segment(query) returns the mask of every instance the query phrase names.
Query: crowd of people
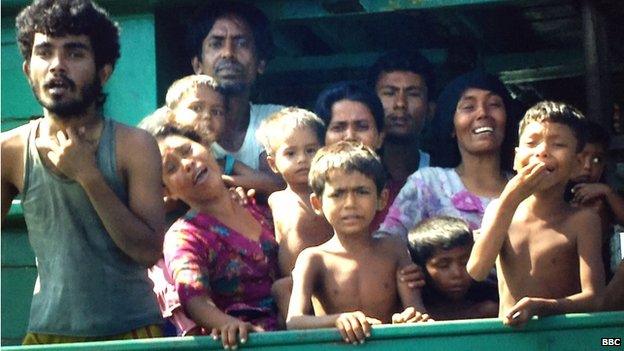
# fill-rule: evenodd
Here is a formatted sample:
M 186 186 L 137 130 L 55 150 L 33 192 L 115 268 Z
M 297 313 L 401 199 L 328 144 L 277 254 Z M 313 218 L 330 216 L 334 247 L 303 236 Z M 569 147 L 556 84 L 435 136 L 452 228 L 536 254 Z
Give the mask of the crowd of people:
M 431 64 L 417 52 L 388 52 L 372 65 L 367 82 L 339 81 L 320 92 L 313 110 L 250 102 L 252 88 L 274 54 L 268 19 L 249 3 L 215 2 L 199 9 L 188 30 L 193 74 L 179 79 L 167 91 L 164 105 L 133 128 L 102 115 L 103 86 L 111 76 L 120 53 L 119 29 L 104 10 L 88 0 L 36 0 L 16 17 L 17 32 L 24 72 L 44 115 L 2 135 L 2 219 L 6 216 L 12 200 L 20 194 L 29 238 L 37 259 L 38 274 L 25 344 L 36 344 L 157 337 L 165 335 L 211 335 L 227 349 L 246 342 L 249 333 L 285 329 L 336 327 L 346 343 L 364 343 L 376 323 L 429 323 L 442 320 L 497 317 L 510 326 L 522 326 L 534 316 L 624 308 L 624 264 L 609 255 L 614 224 L 624 224 L 624 198 L 603 181 L 610 134 L 569 104 L 544 100 L 523 112 L 497 77 L 479 70 L 464 73 L 445 86 L 434 103 L 435 77 Z

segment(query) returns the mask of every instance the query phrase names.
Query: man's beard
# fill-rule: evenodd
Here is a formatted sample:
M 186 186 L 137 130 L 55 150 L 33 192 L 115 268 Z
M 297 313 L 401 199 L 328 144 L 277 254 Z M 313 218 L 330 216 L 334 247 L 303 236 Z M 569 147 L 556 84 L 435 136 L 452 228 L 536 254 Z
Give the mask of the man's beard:
M 247 89 L 247 84 L 243 82 L 230 82 L 221 80 L 219 84 L 219 89 L 218 87 L 219 92 L 220 92 L 225 95 L 237 95 L 242 93 L 246 91 Z
M 223 60 L 218 62 L 215 68 L 215 75 L 219 82 L 219 91 L 225 95 L 237 95 L 244 92 L 249 88 L 247 82 L 243 81 L 230 79 L 221 77 L 222 71 L 226 71 L 225 74 L 232 74 L 232 73 L 245 77 L 245 69 L 242 64 L 234 60 Z
M 102 86 L 98 76 L 96 75 L 91 83 L 85 85 L 81 90 L 79 96 L 70 100 L 62 101 L 58 101 L 51 97 L 50 96 L 50 101 L 46 102 L 41 97 L 41 91 L 38 86 L 31 84 L 31 87 L 37 100 L 41 106 L 61 119 L 70 119 L 77 118 L 84 114 L 87 110 L 102 94 Z M 61 77 L 68 86 L 68 91 L 75 91 L 77 88 L 75 83 L 70 79 L 66 77 Z M 43 89 L 48 89 L 48 83 L 44 83 Z

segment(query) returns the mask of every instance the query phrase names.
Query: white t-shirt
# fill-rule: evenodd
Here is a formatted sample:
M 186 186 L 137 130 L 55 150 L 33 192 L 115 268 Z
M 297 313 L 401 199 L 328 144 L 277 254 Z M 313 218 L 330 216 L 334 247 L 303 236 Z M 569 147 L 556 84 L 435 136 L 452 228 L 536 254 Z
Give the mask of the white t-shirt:
M 256 138 L 256 132 L 262 120 L 283 108 L 285 106 L 270 104 L 250 104 L 250 117 L 249 124 L 243 143 L 238 151 L 232 152 L 226 150 L 216 142 L 212 144 L 212 150 L 216 158 L 221 158 L 228 154 L 232 155 L 237 160 L 244 163 L 251 168 L 257 170 L 259 167 L 259 156 L 264 151 L 263 147 Z M 227 120 L 225 126 L 227 129 Z

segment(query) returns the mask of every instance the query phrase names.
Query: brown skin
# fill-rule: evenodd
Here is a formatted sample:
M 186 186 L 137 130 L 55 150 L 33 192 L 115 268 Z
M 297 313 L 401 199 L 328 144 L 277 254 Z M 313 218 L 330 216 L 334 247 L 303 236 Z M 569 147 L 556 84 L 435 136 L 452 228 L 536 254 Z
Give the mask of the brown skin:
M 258 75 L 264 72 L 267 62 L 258 58 L 251 28 L 243 19 L 233 15 L 219 18 L 204 40 L 202 47 L 202 57 L 193 57 L 191 63 L 195 74 L 206 74 L 216 78 L 221 82 L 238 84 L 242 84 L 246 87 L 238 94 L 228 94 L 226 125 L 218 140 L 220 145 L 229 152 L 239 150 L 242 145 L 249 126 L 250 102 L 250 95 L 251 89 Z M 260 155 L 259 159 L 260 165 L 254 181 L 252 177 L 243 177 L 227 179 L 231 183 L 235 182 L 244 187 L 256 189 L 259 194 L 268 195 L 275 191 L 283 189 L 284 185 L 281 179 L 272 173 L 266 161 L 266 155 Z M 223 69 L 223 62 L 233 63 L 240 69 Z
M 600 181 L 606 166 L 606 151 L 602 145 L 594 143 L 587 143 L 584 148 L 582 154 L 582 165 L 577 177 L 573 180 L 577 183 L 572 190 L 574 197 L 572 201 L 574 205 L 594 208 L 601 215 L 603 232 L 604 234 L 609 232 L 613 222 L 624 224 L 624 198 L 617 193 L 612 187 L 605 183 L 601 183 Z
M 135 261 L 146 266 L 151 266 L 161 257 L 162 251 L 164 211 L 160 180 L 160 159 L 155 140 L 144 131 L 119 125 L 115 129 L 116 143 L 117 171 L 128 191 L 129 202 L 127 206 L 121 201 L 108 185 L 97 167 L 95 154 L 103 126 L 103 119 L 93 102 L 81 115 L 70 117 L 56 115 L 44 107 L 44 116 L 37 131 L 36 146 L 45 165 L 52 172 L 77 182 L 82 186 L 111 238 L 120 249 Z M 112 73 L 112 67 L 108 64 L 97 70 L 91 44 L 87 35 L 70 35 L 59 37 L 50 37 L 36 32 L 31 60 L 23 63 L 24 72 L 41 100 L 46 104 L 80 99 L 81 88 L 98 77 L 103 85 Z M 2 154 L 2 219 L 6 216 L 13 198 L 23 191 L 24 166 L 23 162 L 29 126 L 25 125 L 3 134 L 1 142 Z M 76 83 L 76 89 L 50 89 L 45 86 L 45 82 L 63 75 Z M 127 152 L 123 150 L 143 150 L 140 154 Z
M 426 304 L 429 315 L 436 320 L 445 320 L 466 319 L 495 317 L 498 312 L 498 303 L 491 301 L 475 302 L 468 299 L 466 295 L 473 282 L 466 270 L 466 263 L 469 257 L 472 245 L 468 245 L 455 247 L 449 250 L 437 249 L 427 261 L 425 267 L 431 280 L 431 287 L 436 292 Z
M 601 302 L 601 306 L 600 310 L 610 311 L 611 310 L 624 310 L 624 260 L 622 260 L 614 276 L 608 285 L 605 291 L 603 298 Z
M 373 238 L 368 228 L 376 210 L 384 206 L 388 193 L 384 190 L 378 196 L 375 185 L 371 179 L 356 171 L 349 173 L 339 170 L 333 170 L 321 196 L 311 195 L 311 203 L 316 212 L 325 216 L 334 229 L 334 237 L 320 246 L 305 249 L 298 257 L 293 276 L 293 288 L 287 321 L 288 329 L 318 328 L 336 326 L 347 343 L 362 343 L 370 333 L 370 324 L 426 320 L 429 316 L 421 314 L 425 311 L 420 296 L 420 291 L 412 289 L 398 279 L 398 269 L 410 263 L 410 257 L 404 244 L 392 238 Z M 313 317 L 312 298 L 317 299 L 322 310 Z M 411 306 L 400 317 L 393 314 Z
M 223 182 L 220 168 L 210 151 L 202 145 L 184 137 L 171 135 L 158 141 L 163 159 L 163 174 L 162 178 L 169 196 L 174 199 L 182 200 L 193 209 L 199 212 L 209 213 L 226 226 L 240 233 L 252 241 L 259 241 L 262 229 L 261 224 L 233 197 Z M 263 331 L 261 328 L 228 315 L 216 307 L 209 294 L 205 293 L 194 297 L 189 300 L 185 308 L 191 318 L 199 325 L 211 331 L 214 339 L 220 338 L 225 349 L 237 347 L 239 335 L 241 344 L 246 342 L 248 332 Z M 198 171 L 207 169 L 206 175 L 195 182 Z
M 273 287 L 273 295 L 275 296 L 282 319 L 286 319 L 292 286 L 292 280 L 290 276 L 298 256 L 306 248 L 322 244 L 331 238 L 332 228 L 323 217 L 316 215 L 309 204 L 310 191 L 305 191 L 301 194 L 297 194 L 291 188 L 276 192 L 269 197 L 269 205 L 272 210 L 277 241 L 279 245 L 278 257 L 281 274 L 284 278 L 279 280 Z
M 428 102 L 428 93 L 425 81 L 421 75 L 408 71 L 381 72 L 377 81 L 375 88 L 384 108 L 386 139 L 384 143 L 384 153 L 382 159 L 393 180 L 400 181 L 405 181 L 409 175 L 418 169 L 420 155 L 416 151 L 419 147 L 419 136 L 425 122 L 429 117 L 433 108 L 432 104 Z M 403 143 L 392 143 L 393 137 L 399 137 L 410 141 Z
M 280 246 L 279 254 L 280 268 L 283 276 L 290 276 L 296 260 L 300 252 L 306 248 L 319 245 L 329 240 L 332 236 L 333 229 L 325 219 L 314 212 L 309 202 L 310 192 L 305 192 L 302 194 L 297 194 L 291 188 L 271 194 L 269 201 L 273 214 L 276 231 L 276 238 Z
M 568 127 L 555 123 L 535 123 L 527 125 L 520 138 L 520 144 L 516 151 L 515 167 L 518 173 L 506 186 L 499 199 L 488 208 L 484 217 L 482 231 L 474 247 L 467 266 L 469 274 L 476 280 L 483 280 L 495 262 L 496 263 L 499 286 L 500 305 L 499 316 L 506 325 L 522 326 L 533 316 L 577 312 L 593 311 L 596 307 L 596 299 L 604 288 L 604 275 L 600 251 L 600 220 L 594 211 L 587 209 L 577 209 L 564 202 L 563 195 L 565 186 L 580 164 L 580 157 L 576 150 L 576 139 Z
M 427 304 L 427 309 L 431 317 L 437 321 L 450 320 L 475 319 L 486 318 L 495 318 L 498 314 L 498 304 L 493 301 L 474 302 L 469 300 L 464 299 L 457 301 L 440 301 L 437 303 L 431 304 Z

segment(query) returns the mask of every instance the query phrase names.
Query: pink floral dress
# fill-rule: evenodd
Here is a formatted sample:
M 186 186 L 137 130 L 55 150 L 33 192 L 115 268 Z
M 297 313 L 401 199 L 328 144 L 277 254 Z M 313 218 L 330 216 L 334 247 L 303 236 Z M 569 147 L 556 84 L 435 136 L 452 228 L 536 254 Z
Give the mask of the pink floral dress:
M 182 308 L 193 297 L 206 293 L 223 312 L 240 319 L 262 327 L 266 330 L 277 330 L 277 309 L 271 293 L 271 286 L 277 276 L 278 269 L 277 258 L 278 247 L 272 225 L 255 206 L 247 206 L 250 213 L 261 223 L 262 231 L 258 241 L 253 240 L 226 226 L 210 215 L 191 211 L 174 223 L 165 236 L 164 247 L 164 257 L 166 272 L 174 284 Z
M 478 196 L 471 193 L 466 189 L 455 169 L 451 168 L 427 167 L 417 171 L 409 177 L 390 208 L 386 217 L 379 230 L 394 235 L 398 235 L 407 239 L 407 233 L 420 222 L 425 219 L 437 216 L 449 216 L 464 219 L 473 230 L 480 228 L 484 210 L 493 198 Z

